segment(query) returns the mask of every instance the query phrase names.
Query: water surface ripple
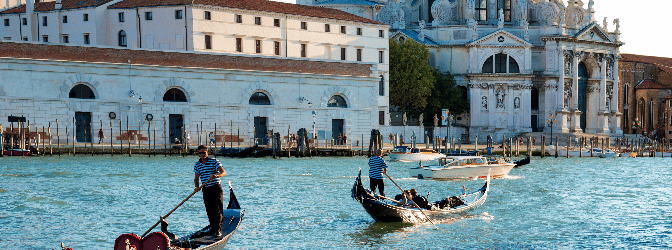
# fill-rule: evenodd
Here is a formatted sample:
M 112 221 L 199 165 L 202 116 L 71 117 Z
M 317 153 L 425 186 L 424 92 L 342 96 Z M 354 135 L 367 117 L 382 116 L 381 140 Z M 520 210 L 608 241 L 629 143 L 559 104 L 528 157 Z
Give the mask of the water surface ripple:
M 511 171 L 510 176 L 493 180 L 487 202 L 468 217 L 438 223 L 439 231 L 430 224 L 375 223 L 359 204 L 350 198 L 350 190 L 360 166 L 367 175 L 366 158 L 326 158 L 236 159 L 220 158 L 228 174 L 223 180 L 232 182 L 240 203 L 246 210 L 246 217 L 240 229 L 228 244 L 228 249 L 381 249 L 446 249 L 494 248 L 499 249 L 574 249 L 579 248 L 602 249 L 633 249 L 668 248 L 672 246 L 672 218 L 670 196 L 672 189 L 669 185 L 672 158 L 596 159 L 534 158 L 531 164 Z M 58 249 L 61 241 L 76 249 L 111 249 L 118 234 L 133 232 L 140 235 L 177 204 L 193 190 L 193 167 L 196 157 L 96 156 L 58 157 L 4 157 L 0 159 L 0 249 Z M 404 189 L 417 188 L 422 195 L 431 190 L 430 201 L 459 193 L 463 185 L 472 191 L 481 186 L 484 180 L 430 181 L 409 178 L 408 169 L 415 163 L 391 163 L 389 172 Z M 208 222 L 201 196 L 197 194 L 169 217 L 171 231 L 179 235 L 201 228 Z M 400 192 L 388 181 L 385 188 L 389 197 Z

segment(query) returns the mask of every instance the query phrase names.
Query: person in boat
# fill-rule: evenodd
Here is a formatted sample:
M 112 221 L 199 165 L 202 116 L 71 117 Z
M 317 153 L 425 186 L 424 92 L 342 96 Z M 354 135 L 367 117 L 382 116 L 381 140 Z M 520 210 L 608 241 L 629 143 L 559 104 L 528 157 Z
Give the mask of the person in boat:
M 374 195 L 377 187 L 381 196 L 385 196 L 384 187 L 383 174 L 386 174 L 387 168 L 388 166 L 382 158 L 382 150 L 377 149 L 374 156 L 370 157 L 368 164 L 369 165 L 369 169 L 370 187 L 371 191 Z
M 409 190 L 402 190 L 403 193 L 395 196 L 395 200 L 397 201 L 397 205 L 400 206 L 407 206 L 411 205 L 412 207 L 413 203 L 411 201 L 411 194 Z
M 207 183 L 202 189 L 204 203 L 210 224 L 210 233 L 216 237 L 221 237 L 222 226 L 223 194 L 220 178 L 226 175 L 226 172 L 223 168 L 222 164 L 216 159 L 208 157 L 208 147 L 204 145 L 200 145 L 198 148 L 199 159 L 194 166 L 194 177 L 195 191 L 201 190 L 199 182 Z
M 410 192 L 410 196 L 413 202 L 419 206 L 421 208 L 428 208 L 428 202 L 426 198 L 418 195 L 416 189 L 411 189 Z

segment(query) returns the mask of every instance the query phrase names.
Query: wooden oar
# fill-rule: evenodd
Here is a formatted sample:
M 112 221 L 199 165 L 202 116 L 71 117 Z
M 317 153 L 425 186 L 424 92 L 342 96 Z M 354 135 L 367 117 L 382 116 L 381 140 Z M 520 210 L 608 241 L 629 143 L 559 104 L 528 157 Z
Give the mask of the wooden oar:
M 211 179 L 208 179 L 206 182 L 199 186 L 199 189 L 194 191 L 180 203 L 174 208 L 153 225 L 150 229 L 145 232 L 140 238 L 142 238 L 146 235 L 153 229 L 164 219 L 165 219 L 171 214 L 178 208 L 182 205 L 196 193 L 202 189 Z
M 419 210 L 427 219 L 432 225 L 434 225 L 437 230 L 441 230 L 435 224 L 424 212 L 420 206 L 419 206 L 411 199 L 410 199 L 411 201 Z M 404 195 L 405 197 L 404 191 L 390 176 L 385 173 L 384 173 L 392 182 L 396 186 L 402 191 L 402 195 Z

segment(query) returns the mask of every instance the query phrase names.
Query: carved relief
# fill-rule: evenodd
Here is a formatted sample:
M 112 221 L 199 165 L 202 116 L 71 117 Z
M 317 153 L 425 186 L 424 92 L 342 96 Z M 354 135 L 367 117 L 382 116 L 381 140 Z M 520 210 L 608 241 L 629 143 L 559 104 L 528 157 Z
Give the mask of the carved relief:
M 520 97 L 515 97 L 514 100 L 514 109 L 520 109 Z
M 609 84 L 607 85 L 606 94 L 607 96 L 605 106 L 606 104 L 606 110 L 610 110 L 611 103 L 613 99 L 613 84 Z
M 566 17 L 566 26 L 572 28 L 573 28 L 583 23 L 585 16 L 585 11 L 582 7 L 575 6 L 567 8 Z
M 405 2 L 397 3 L 393 2 L 389 2 L 389 3 L 382 7 L 378 13 L 376 19 L 381 22 L 385 23 L 389 25 L 400 24 L 405 24 L 405 15 L 406 9 Z
M 433 3 L 431 7 L 431 13 L 435 20 L 435 21 L 438 20 L 439 24 L 448 24 L 452 18 L 451 17 L 452 11 L 451 4 L 449 0 L 441 0 Z
M 571 76 L 573 73 L 573 51 L 564 51 L 564 69 L 565 75 Z
M 496 108 L 504 109 L 505 107 L 505 96 L 506 96 L 504 87 L 503 89 L 502 87 L 498 88 L 495 95 L 497 100 Z
M 540 2 L 536 10 L 536 16 L 538 20 L 541 24 L 545 26 L 554 25 L 559 16 L 559 8 L 556 3 L 546 2 Z
M 607 58 L 606 73 L 607 79 L 613 80 L 614 78 L 614 61 L 613 56 L 611 56 Z
M 488 101 L 486 96 L 482 96 L 482 107 L 483 109 L 487 109 Z
M 589 93 L 599 92 L 600 88 L 599 86 L 591 86 L 593 87 L 588 87 L 586 88 L 586 92 Z
M 569 108 L 569 104 L 572 97 L 572 83 L 568 82 L 567 81 L 564 85 L 564 108 L 567 109 Z

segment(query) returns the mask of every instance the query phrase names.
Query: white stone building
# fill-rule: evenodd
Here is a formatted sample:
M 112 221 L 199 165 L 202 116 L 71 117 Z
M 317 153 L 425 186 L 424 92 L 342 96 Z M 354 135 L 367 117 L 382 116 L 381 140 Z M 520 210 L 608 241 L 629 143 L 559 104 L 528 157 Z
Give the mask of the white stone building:
M 31 131 L 51 124 L 53 140 L 59 135 L 62 143 L 66 141 L 66 128 L 71 142 L 74 136 L 78 142 L 90 141 L 102 126 L 105 135 L 116 143 L 135 143 L 135 135 L 139 136 L 141 144 L 146 146 L 148 139 L 154 140 L 155 127 L 157 144 L 172 143 L 177 138 L 183 138 L 182 127 L 191 135 L 190 143 L 195 145 L 199 130 L 204 141 L 206 131 L 212 132 L 217 124 L 218 143 L 237 141 L 239 128 L 241 144 L 247 145 L 255 138 L 263 144 L 266 133 L 272 130 L 286 137 L 288 129 L 294 134 L 300 128 L 306 128 L 312 135 L 315 120 L 315 134 L 321 139 L 332 139 L 334 134 L 347 133 L 352 142 L 358 140 L 368 142 L 371 129 L 378 127 L 378 109 L 376 100 L 370 97 L 377 94 L 379 80 L 375 65 L 371 64 L 305 59 L 276 58 L 263 56 L 231 55 L 197 52 L 167 52 L 139 49 L 126 49 L 3 41 L 0 46 L 0 117 L 25 117 L 31 123 Z M 9 131 L 9 124 L 4 121 L 5 134 Z M 56 120 L 60 128 L 56 132 Z
M 391 25 L 391 37 L 399 39 L 411 39 L 427 45 L 431 52 L 431 64 L 441 70 L 451 72 L 460 85 L 467 87 L 471 106 L 468 118 L 464 120 L 470 137 L 490 135 L 514 135 L 548 128 L 547 120 L 556 120 L 553 126 L 554 132 L 578 132 L 622 135 L 617 95 L 618 91 L 618 64 L 620 41 L 619 20 L 613 20 L 614 28 L 610 28 L 606 18 L 600 26 L 594 18 L 594 1 L 569 0 L 566 4 L 558 0 L 416 0 L 412 1 L 391 2 L 380 9 L 376 20 Z

